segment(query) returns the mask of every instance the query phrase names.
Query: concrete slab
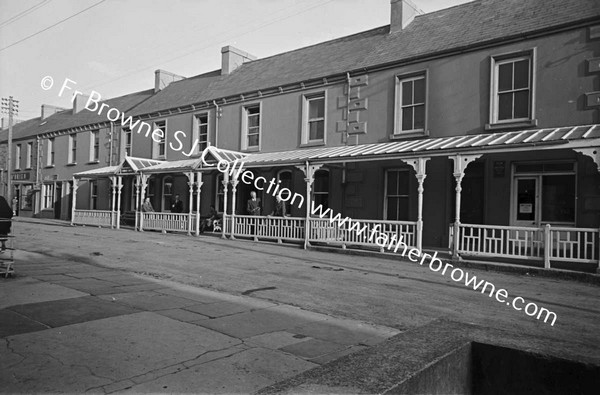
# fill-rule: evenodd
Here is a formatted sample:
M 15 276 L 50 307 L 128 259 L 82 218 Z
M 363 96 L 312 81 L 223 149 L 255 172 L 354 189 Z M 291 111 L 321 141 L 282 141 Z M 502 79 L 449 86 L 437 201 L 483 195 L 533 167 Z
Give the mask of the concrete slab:
M 376 344 L 400 332 L 394 331 L 389 328 L 381 328 L 364 323 L 348 320 L 329 318 L 329 319 L 317 322 L 311 322 L 295 327 L 290 331 L 335 343 L 349 345 L 362 343 L 368 345 Z
M 352 354 L 356 352 L 362 351 L 368 348 L 364 346 L 359 346 L 353 345 L 355 346 L 350 346 L 339 351 L 334 352 L 314 358 L 311 358 L 310 361 L 321 365 L 325 364 L 338 359 L 344 356 Z
M 89 294 L 70 289 L 62 286 L 41 281 L 31 278 L 20 277 L 12 279 L 0 279 L 0 308 L 5 308 L 10 306 L 49 301 L 87 296 Z
M 100 299 L 107 300 L 149 311 L 173 309 L 195 305 L 195 301 L 150 291 L 143 291 L 139 292 L 123 293 L 99 296 Z
M 72 280 L 76 278 L 74 277 L 62 274 L 47 274 L 49 275 L 44 275 L 32 276 L 35 278 L 39 280 L 48 282 L 57 281 Z
M 199 304 L 191 306 L 185 307 L 185 309 L 194 312 L 213 318 L 223 317 L 251 310 L 251 307 L 236 303 L 228 302 L 217 302 L 219 303 L 203 304 Z
M 127 306 L 102 300 L 96 297 L 91 296 L 83 297 L 14 306 L 9 307 L 10 310 L 36 321 L 54 328 L 67 325 L 121 315 L 136 313 L 138 310 Z
M 195 360 L 201 356 L 214 350 L 224 350 L 239 344 L 239 340 L 196 326 L 176 321 L 153 313 L 145 312 L 137 314 L 115 317 L 6 338 L 10 345 L 7 352 L 0 353 L 0 380 L 3 392 L 37 393 L 52 392 L 82 393 L 88 390 L 102 392 L 100 388 L 121 381 L 144 375 L 152 377 L 152 372 L 163 370 L 182 363 Z
M 53 282 L 62 286 L 92 294 L 98 291 L 111 288 L 117 285 L 117 284 L 106 281 L 94 279 L 95 278 L 83 278 L 79 279 L 66 280 L 58 281 Z
M 312 339 L 303 335 L 300 335 L 285 331 L 277 331 L 275 332 L 267 333 L 260 335 L 250 337 L 246 339 L 244 343 L 270 349 L 277 349 L 294 344 L 306 341 Z
M 318 339 L 312 339 L 287 346 L 281 348 L 281 350 L 306 359 L 310 359 L 319 357 L 346 349 L 347 346 L 336 343 L 329 342 Z
M 165 310 L 155 311 L 155 313 L 174 319 L 180 321 L 189 323 L 206 319 L 209 319 L 209 317 L 190 311 L 182 309 L 169 309 Z
M 295 375 L 319 365 L 292 356 L 261 348 L 253 348 L 223 359 L 200 365 L 173 374 L 169 374 L 152 381 L 131 387 L 128 392 L 135 393 L 250 393 L 270 384 Z
M 299 317 L 289 314 L 285 314 L 267 309 L 249 312 L 241 313 L 235 315 L 208 320 L 196 322 L 196 324 L 239 338 L 246 338 L 270 332 L 284 330 L 307 323 L 303 317 Z
M 38 331 L 49 328 L 47 326 L 29 319 L 28 318 L 14 312 L 3 308 L 0 312 L 0 338 L 2 338 L 13 335 Z

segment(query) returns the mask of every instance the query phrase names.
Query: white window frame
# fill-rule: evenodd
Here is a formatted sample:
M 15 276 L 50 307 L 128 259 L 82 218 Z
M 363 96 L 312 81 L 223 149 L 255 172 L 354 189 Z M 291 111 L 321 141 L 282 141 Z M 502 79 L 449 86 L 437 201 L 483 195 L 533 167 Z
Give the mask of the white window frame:
M 302 96 L 302 121 L 301 140 L 303 145 L 326 145 L 327 127 L 327 91 L 318 91 L 320 92 L 307 93 Z M 310 119 L 309 108 L 311 100 L 320 100 L 323 99 L 323 112 L 324 116 L 321 118 Z M 310 123 L 316 121 L 322 121 L 324 126 L 323 135 L 323 139 L 310 139 Z
M 536 67 L 536 48 L 516 53 L 497 55 L 491 57 L 490 66 L 490 107 L 489 126 L 526 123 L 528 125 L 536 125 L 535 117 Z M 498 85 L 499 74 L 498 71 L 500 66 L 504 64 L 517 62 L 526 59 L 529 61 L 529 116 L 524 118 L 515 118 L 503 120 L 498 119 L 499 102 Z M 514 111 L 514 100 L 513 102 L 513 113 Z
M 27 148 L 26 155 L 27 155 L 26 160 L 26 169 L 30 169 L 32 168 L 33 152 L 33 144 L 32 142 L 28 142 L 27 144 Z
M 400 74 L 395 76 L 395 84 L 394 128 L 392 137 L 403 136 L 402 137 L 428 135 L 428 130 L 429 84 L 428 69 Z M 402 83 L 404 82 L 420 80 L 423 79 L 425 84 L 424 103 L 419 105 L 424 105 L 424 128 L 407 130 L 402 130 L 402 111 L 403 107 L 402 98 Z M 417 107 L 414 103 L 406 106 Z M 414 124 L 414 117 L 413 119 L 413 126 Z
M 130 156 L 132 156 L 133 136 L 131 129 L 125 127 L 121 129 L 122 133 L 122 147 L 123 151 L 122 151 L 125 157 Z
M 191 144 L 194 145 L 197 139 L 200 143 L 194 148 L 194 152 L 190 155 L 198 155 L 207 147 L 211 145 L 210 140 L 210 122 L 211 124 L 210 116 L 210 112 L 201 112 L 193 115 L 193 124 L 192 128 L 193 132 L 192 140 Z M 204 140 L 202 137 L 200 134 L 200 126 L 206 125 L 206 135 Z M 206 123 L 201 123 L 200 120 L 201 117 L 206 117 Z M 204 147 L 201 145 L 204 144 Z
M 313 183 L 313 187 L 311 189 L 311 201 L 316 202 L 315 196 L 318 195 L 327 195 L 328 207 L 326 208 L 330 208 L 331 203 L 329 197 L 330 197 L 331 189 L 331 174 L 328 168 L 322 168 L 318 170 L 314 173 L 314 178 L 315 182 L 316 180 L 317 173 L 322 172 L 326 172 L 328 176 L 327 191 L 325 192 L 319 191 L 317 192 L 314 187 L 315 183 Z
M 17 144 L 15 147 L 14 168 L 14 170 L 20 170 L 21 162 L 21 144 Z
M 160 142 L 156 142 L 154 138 L 151 137 L 152 140 L 152 159 L 165 160 L 167 159 L 167 118 L 162 120 L 157 120 L 153 123 L 153 127 L 152 132 L 150 136 L 154 133 L 154 130 L 162 128 L 158 124 L 164 124 L 164 137 Z M 164 154 L 161 156 L 160 151 L 161 145 L 164 146 Z
M 262 104 L 260 101 L 255 103 L 249 103 L 243 106 L 241 113 L 242 118 L 241 122 L 242 130 L 241 151 L 260 151 L 262 143 L 262 114 L 263 116 Z M 259 123 L 258 128 L 258 146 L 248 146 L 248 131 L 248 110 L 252 108 L 258 108 Z
M 51 167 L 49 166 L 54 166 L 55 162 L 55 150 L 54 152 L 55 138 L 53 137 L 47 139 L 47 149 L 46 151 L 47 155 L 46 166 Z
M 89 162 L 97 163 L 99 162 L 100 150 L 100 131 L 98 130 L 94 130 L 90 131 L 90 145 L 89 158 Z
M 49 183 L 47 184 L 43 184 L 42 187 L 43 191 L 42 196 L 43 197 L 42 201 L 42 205 L 43 205 L 42 209 L 52 209 L 54 206 L 54 190 L 55 184 L 53 183 Z
M 405 195 L 388 195 L 388 174 L 391 172 L 407 172 L 408 176 L 409 183 L 411 178 L 410 175 L 410 170 L 406 168 L 391 168 L 385 170 L 384 179 L 384 184 L 383 199 L 384 197 L 383 205 L 384 209 L 383 214 L 383 219 L 387 221 L 388 215 L 388 197 L 408 198 L 408 207 L 410 213 L 410 184 L 408 187 L 409 193 Z M 403 221 L 398 219 L 397 219 L 393 221 Z
M 77 133 L 73 133 L 68 135 L 68 164 L 76 164 L 77 148 Z
M 171 200 L 174 195 L 173 190 L 174 192 L 174 178 L 171 176 L 165 176 L 162 181 L 161 196 L 161 211 L 166 211 L 164 210 L 170 209 Z M 166 189 L 167 183 L 169 186 L 169 192 L 171 193 L 166 193 Z M 169 196 L 169 198 L 168 202 L 165 201 L 165 197 Z

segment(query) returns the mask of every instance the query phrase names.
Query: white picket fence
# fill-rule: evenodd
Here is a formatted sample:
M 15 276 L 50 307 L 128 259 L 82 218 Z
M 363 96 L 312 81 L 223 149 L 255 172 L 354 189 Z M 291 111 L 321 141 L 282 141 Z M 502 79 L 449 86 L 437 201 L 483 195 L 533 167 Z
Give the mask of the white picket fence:
M 181 213 L 170 213 L 148 212 L 142 213 L 143 219 L 142 226 L 142 230 L 152 230 L 178 232 L 195 232 L 195 214 Z
M 545 267 L 549 268 L 552 261 L 562 261 L 599 264 L 600 229 L 590 228 L 554 227 L 548 224 L 541 227 L 526 227 L 458 224 L 458 241 L 455 246 L 454 233 L 457 226 L 451 225 L 450 230 L 450 247 L 456 250 L 459 255 L 512 258 L 530 260 L 543 260 Z
M 110 227 L 116 225 L 116 221 L 117 213 L 109 210 L 82 210 L 76 209 L 73 216 L 72 221 L 73 224 L 80 225 L 105 226 Z

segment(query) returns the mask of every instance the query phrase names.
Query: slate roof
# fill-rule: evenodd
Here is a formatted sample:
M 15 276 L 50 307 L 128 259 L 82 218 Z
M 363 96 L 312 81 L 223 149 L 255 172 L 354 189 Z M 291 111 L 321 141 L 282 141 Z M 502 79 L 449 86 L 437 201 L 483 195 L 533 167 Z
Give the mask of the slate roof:
M 107 122 L 106 111 L 110 108 L 115 108 L 122 112 L 126 112 L 136 105 L 147 99 L 154 93 L 154 88 L 149 90 L 141 91 L 106 100 L 100 103 L 106 103 L 110 107 L 105 108 L 101 114 L 84 109 L 74 115 L 72 109 L 61 111 L 50 116 L 43 120 L 39 117 L 21 122 L 13 126 L 13 140 L 23 139 L 48 132 L 55 132 L 68 129 Z M 8 132 L 4 129 L 0 135 L 0 141 L 6 141 Z
M 402 31 L 390 34 L 389 25 L 330 41 L 273 56 L 245 63 L 229 75 L 221 76 L 218 70 L 172 83 L 154 96 L 132 110 L 132 114 L 139 115 L 200 103 L 226 97 L 339 74 L 390 63 L 405 61 L 497 41 L 567 25 L 580 21 L 600 19 L 600 0 L 477 0 L 472 2 L 418 16 Z

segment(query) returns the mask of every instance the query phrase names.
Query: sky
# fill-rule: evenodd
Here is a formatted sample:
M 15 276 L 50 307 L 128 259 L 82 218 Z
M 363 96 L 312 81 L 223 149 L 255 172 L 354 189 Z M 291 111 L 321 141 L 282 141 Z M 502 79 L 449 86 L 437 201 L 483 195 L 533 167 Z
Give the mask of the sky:
M 71 108 L 70 94 L 57 95 L 66 77 L 75 82 L 74 87 L 86 93 L 96 90 L 104 99 L 153 88 L 155 69 L 162 69 L 185 77 L 189 77 L 220 68 L 222 46 L 231 45 L 261 58 L 389 24 L 391 0 L 0 0 L 0 98 L 12 96 L 19 101 L 19 119 L 29 119 L 39 116 L 42 103 Z M 425 13 L 464 3 L 470 0 L 412 0 Z M 54 85 L 50 90 L 41 89 L 41 81 L 46 75 L 53 77 Z

